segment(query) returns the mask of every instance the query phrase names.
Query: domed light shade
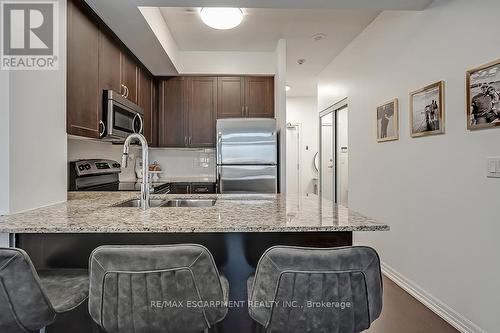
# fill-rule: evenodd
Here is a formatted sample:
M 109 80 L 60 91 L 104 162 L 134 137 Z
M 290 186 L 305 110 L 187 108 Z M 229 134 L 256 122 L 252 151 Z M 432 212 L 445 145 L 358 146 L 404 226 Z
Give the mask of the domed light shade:
M 200 14 L 202 21 L 207 25 L 215 29 L 224 30 L 235 28 L 237 26 L 242 22 L 243 18 L 243 13 L 241 9 L 237 8 L 228 8 L 210 7 L 206 7 L 201 9 Z

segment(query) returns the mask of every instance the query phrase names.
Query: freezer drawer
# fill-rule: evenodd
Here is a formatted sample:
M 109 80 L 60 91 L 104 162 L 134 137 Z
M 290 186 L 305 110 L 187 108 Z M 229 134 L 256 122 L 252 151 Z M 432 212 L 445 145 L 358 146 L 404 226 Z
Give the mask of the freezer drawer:
M 274 119 L 249 118 L 251 119 L 222 119 L 217 121 L 217 163 L 221 165 L 239 165 L 243 164 L 248 165 L 277 164 L 277 136 L 276 123 Z
M 218 166 L 218 184 L 220 193 L 277 193 L 277 165 L 239 165 L 237 166 Z

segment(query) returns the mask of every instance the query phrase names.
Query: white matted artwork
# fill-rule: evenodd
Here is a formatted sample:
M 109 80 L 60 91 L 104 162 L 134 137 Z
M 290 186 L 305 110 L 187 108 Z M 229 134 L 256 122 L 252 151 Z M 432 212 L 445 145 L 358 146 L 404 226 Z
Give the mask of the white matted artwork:
M 410 95 L 410 129 L 412 137 L 417 137 L 441 134 L 445 133 L 444 126 L 445 115 L 444 104 L 444 81 L 440 81 L 413 92 Z
M 380 142 L 394 141 L 399 139 L 399 120 L 398 99 L 396 98 L 378 107 L 377 108 L 377 141 Z

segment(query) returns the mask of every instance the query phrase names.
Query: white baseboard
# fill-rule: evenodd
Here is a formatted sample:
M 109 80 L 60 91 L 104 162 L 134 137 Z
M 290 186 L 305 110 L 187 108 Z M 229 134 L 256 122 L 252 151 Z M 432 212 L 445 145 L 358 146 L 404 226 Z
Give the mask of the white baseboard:
M 488 333 L 444 303 L 427 292 L 419 286 L 399 273 L 387 264 L 381 263 L 383 274 L 415 298 L 424 305 L 443 319 L 459 331 L 463 333 Z

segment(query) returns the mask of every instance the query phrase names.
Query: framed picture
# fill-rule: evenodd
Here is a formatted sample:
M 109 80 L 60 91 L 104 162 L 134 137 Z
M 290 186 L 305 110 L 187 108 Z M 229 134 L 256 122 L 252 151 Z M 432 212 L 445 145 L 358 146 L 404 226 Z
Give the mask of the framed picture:
M 419 137 L 440 134 L 444 134 L 445 130 L 444 129 L 445 112 L 444 107 L 444 81 L 440 81 L 413 92 L 410 95 L 410 128 L 412 137 Z
M 470 130 L 489 128 L 500 126 L 500 59 L 498 60 L 470 70 L 466 74 L 467 119 L 467 128 Z
M 398 99 L 396 98 L 378 107 L 377 108 L 377 142 L 384 142 L 391 141 L 399 139 L 399 134 Z

